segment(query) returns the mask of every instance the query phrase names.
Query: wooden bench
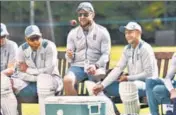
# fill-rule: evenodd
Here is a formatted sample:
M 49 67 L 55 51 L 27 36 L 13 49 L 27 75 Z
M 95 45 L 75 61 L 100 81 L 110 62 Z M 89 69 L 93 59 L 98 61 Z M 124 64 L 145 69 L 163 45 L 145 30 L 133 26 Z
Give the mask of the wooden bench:
M 175 52 L 155 52 L 155 56 L 157 60 L 158 70 L 159 73 L 158 73 L 160 77 L 164 78 L 166 76 L 169 66 L 169 62 L 171 59 L 174 53 Z M 164 64 L 163 66 L 161 65 Z
M 171 59 L 174 52 L 155 52 L 155 54 L 157 61 L 158 68 L 159 72 L 159 76 L 164 78 L 166 75 L 168 68 L 170 59 Z M 64 77 L 65 74 L 67 70 L 70 66 L 70 65 L 65 58 L 65 51 L 58 51 L 58 69 L 62 77 Z M 78 89 L 77 87 L 78 93 L 80 95 L 88 95 L 88 93 L 85 87 L 84 88 L 84 84 L 82 81 L 79 85 Z M 37 102 L 37 98 L 36 100 L 31 102 L 30 98 L 29 101 L 25 102 L 24 100 L 20 101 L 23 103 L 35 103 Z M 115 98 L 112 100 L 116 103 L 122 102 L 121 101 L 121 100 L 119 101 L 120 98 L 118 97 L 119 98 Z M 140 102 L 143 103 L 143 102 L 145 103 L 144 106 L 141 107 L 146 107 L 147 103 L 146 105 L 146 102 L 144 102 L 145 98 L 144 99 L 140 99 Z M 108 61 L 106 68 L 107 69 L 109 69 L 109 63 Z M 22 109 L 21 108 L 21 104 L 19 107 L 19 109 Z M 20 110 L 20 114 L 21 112 L 21 110 Z

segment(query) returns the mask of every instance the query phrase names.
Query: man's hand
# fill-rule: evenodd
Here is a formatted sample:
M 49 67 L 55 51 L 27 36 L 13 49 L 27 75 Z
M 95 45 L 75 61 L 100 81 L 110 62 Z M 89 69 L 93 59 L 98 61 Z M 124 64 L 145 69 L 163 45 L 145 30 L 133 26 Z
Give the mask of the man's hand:
M 66 52 L 67 56 L 71 59 L 73 58 L 73 54 L 74 54 L 73 50 L 69 49 L 67 49 Z
M 19 68 L 21 72 L 26 72 L 26 71 L 28 67 L 28 65 L 26 63 L 22 62 L 19 63 Z
M 6 69 L 0 72 L 8 76 L 8 77 L 11 76 L 14 72 L 14 67 L 15 69 L 14 65 L 16 64 L 12 63 L 9 63 L 7 69 Z
M 89 65 L 89 67 L 87 69 L 87 73 L 91 75 L 94 75 L 96 72 L 96 66 L 94 65 Z
M 8 68 L 4 70 L 0 73 L 2 73 L 8 76 L 8 77 L 12 75 L 14 71 L 12 68 Z
M 119 79 L 118 78 L 118 82 L 128 81 L 127 76 L 128 75 L 123 75 L 125 74 L 121 75 Z
M 172 89 L 170 92 L 170 99 L 172 99 L 176 98 L 176 89 Z
M 93 93 L 96 95 L 102 91 L 103 91 L 104 87 L 102 84 L 96 84 L 93 88 Z

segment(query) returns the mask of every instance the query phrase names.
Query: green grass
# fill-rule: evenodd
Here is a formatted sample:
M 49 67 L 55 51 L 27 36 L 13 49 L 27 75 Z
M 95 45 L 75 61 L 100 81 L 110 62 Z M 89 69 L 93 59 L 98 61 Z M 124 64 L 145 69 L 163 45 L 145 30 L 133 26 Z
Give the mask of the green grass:
M 114 67 L 116 64 L 118 60 L 119 60 L 123 50 L 124 46 L 112 46 L 111 55 L 110 68 Z M 38 104 L 23 104 L 22 107 L 23 115 L 39 115 L 39 108 Z M 166 47 L 162 46 L 162 47 L 153 46 L 154 51 L 157 52 L 161 51 L 165 52 L 163 51 L 170 52 L 176 52 L 176 47 Z M 141 109 L 140 114 L 141 115 L 147 115 L 149 113 L 149 109 L 147 108 L 143 109 Z M 123 105 L 121 104 L 117 104 L 118 109 L 122 112 L 123 112 L 124 108 L 123 110 Z M 58 50 L 65 51 L 65 47 L 59 47 Z

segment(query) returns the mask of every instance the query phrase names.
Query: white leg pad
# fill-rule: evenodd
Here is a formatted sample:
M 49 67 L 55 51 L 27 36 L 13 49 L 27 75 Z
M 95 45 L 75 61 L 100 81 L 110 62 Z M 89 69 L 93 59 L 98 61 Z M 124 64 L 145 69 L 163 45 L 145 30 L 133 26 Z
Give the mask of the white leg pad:
M 11 92 L 12 92 L 12 86 L 10 80 L 10 78 L 4 74 L 1 73 L 1 94 L 5 94 Z
M 13 92 L 6 94 L 1 94 L 1 107 L 3 115 L 18 115 L 17 106 L 17 101 L 15 95 L 14 96 Z
M 37 88 L 39 100 L 40 110 L 40 115 L 45 115 L 45 111 L 44 102 L 45 98 L 50 96 L 54 96 L 55 92 L 57 86 L 56 86 L 54 81 L 55 81 L 53 77 L 53 76 L 46 74 L 40 74 L 37 78 Z
M 125 110 L 124 114 L 139 114 L 140 109 L 139 98 L 138 93 L 138 89 L 134 83 L 132 82 L 121 82 L 119 86 L 119 91 L 121 99 L 124 105 L 124 112 Z

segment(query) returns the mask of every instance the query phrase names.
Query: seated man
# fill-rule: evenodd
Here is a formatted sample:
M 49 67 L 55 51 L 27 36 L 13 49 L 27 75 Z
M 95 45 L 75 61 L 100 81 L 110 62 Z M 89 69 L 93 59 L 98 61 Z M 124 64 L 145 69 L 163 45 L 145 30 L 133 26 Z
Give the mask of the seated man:
M 36 25 L 29 25 L 25 30 L 25 38 L 26 42 L 19 47 L 17 57 L 17 71 L 14 77 L 20 79 L 24 82 L 20 84 L 22 86 L 17 88 L 17 96 L 23 96 L 21 97 L 28 96 L 36 96 L 38 92 L 38 94 L 40 107 L 40 111 L 41 115 L 45 115 L 44 104 L 44 99 L 49 96 L 54 96 L 56 93 L 61 91 L 63 87 L 63 83 L 61 77 L 60 77 L 57 65 L 57 52 L 56 45 L 52 42 L 48 40 L 42 38 L 42 35 L 39 29 Z
M 106 65 L 109 60 L 110 51 L 111 47 L 111 41 L 109 33 L 106 28 L 100 25 L 96 24 L 96 22 L 94 22 L 95 12 L 93 7 L 91 3 L 87 2 L 84 2 L 80 3 L 77 9 L 77 10 L 79 25 L 71 30 L 68 35 L 67 42 L 67 47 L 66 56 L 67 60 L 71 63 L 71 66 L 68 71 L 64 77 L 64 85 L 65 95 L 77 95 L 77 92 L 75 86 L 78 83 L 86 79 L 97 82 L 101 79 L 100 77 L 105 75 L 105 71 Z M 118 113 L 117 109 L 116 112 Z
M 91 3 L 87 2 L 84 2 L 80 3 L 77 9 L 79 23 L 80 25 L 75 28 L 74 28 L 69 32 L 67 40 L 67 46 L 66 57 L 69 62 L 70 60 L 71 66 L 68 71 L 64 77 L 64 86 L 65 94 L 68 95 L 77 95 L 77 92 L 75 88 L 75 84 L 87 78 L 90 80 L 96 81 L 95 76 L 97 69 L 101 69 L 100 68 L 105 71 L 106 64 L 109 60 L 110 51 L 111 47 L 110 37 L 109 33 L 106 28 L 102 26 L 95 23 L 93 19 L 94 19 L 95 13 L 94 9 Z
M 147 98 L 151 114 L 154 115 L 159 115 L 158 106 L 160 104 L 166 103 L 165 104 L 171 103 L 171 100 L 174 99 L 176 100 L 176 89 L 173 88 L 176 88 L 176 80 L 171 81 L 173 80 L 171 79 L 173 79 L 175 74 L 176 74 L 176 53 L 174 53 L 170 67 L 164 80 L 160 79 L 147 79 L 146 82 L 146 90 Z M 175 115 L 174 113 L 173 115 Z
M 132 83 L 134 83 L 139 90 L 139 96 L 144 96 L 145 94 L 145 79 L 152 77 L 158 76 L 158 70 L 156 61 L 154 53 L 152 47 L 146 42 L 141 39 L 142 30 L 140 25 L 138 23 L 134 22 L 129 22 L 126 26 L 122 26 L 120 27 L 120 31 L 125 33 L 125 37 L 127 41 L 129 44 L 125 47 L 120 60 L 117 64 L 116 66 L 101 83 L 96 85 L 93 90 L 94 94 L 98 94 L 100 92 L 104 90 L 108 95 L 113 96 L 119 96 L 119 83 L 126 81 L 132 81 Z M 122 73 L 124 70 L 126 66 L 128 70 L 128 75 Z
M 0 78 L 1 76 L 1 107 L 3 115 L 17 115 L 17 101 L 12 89 L 12 85 L 10 80 L 10 76 L 14 73 L 15 64 L 16 60 L 15 58 L 17 51 L 18 47 L 16 43 L 8 39 L 7 38 L 9 34 L 8 32 L 5 24 L 1 23 L 1 32 L 0 39 L 1 57 L 1 65 L 0 69 L 1 73 Z

